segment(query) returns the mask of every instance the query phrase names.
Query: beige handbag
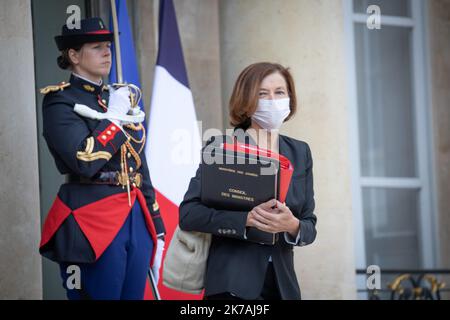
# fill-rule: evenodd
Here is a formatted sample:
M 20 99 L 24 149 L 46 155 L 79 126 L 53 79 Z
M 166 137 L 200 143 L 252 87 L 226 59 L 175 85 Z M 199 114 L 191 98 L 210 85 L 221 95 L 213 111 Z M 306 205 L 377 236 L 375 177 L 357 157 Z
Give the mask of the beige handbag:
M 204 287 L 204 280 L 211 239 L 211 234 L 187 231 L 182 230 L 177 226 L 167 250 L 163 268 L 163 284 L 168 287 L 177 290 L 193 294 L 197 294 L 201 293 Z

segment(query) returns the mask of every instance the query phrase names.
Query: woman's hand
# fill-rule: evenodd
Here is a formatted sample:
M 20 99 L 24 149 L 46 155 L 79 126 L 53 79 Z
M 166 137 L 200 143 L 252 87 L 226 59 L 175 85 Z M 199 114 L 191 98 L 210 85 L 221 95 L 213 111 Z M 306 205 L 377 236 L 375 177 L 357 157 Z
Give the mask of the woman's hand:
M 123 115 L 127 114 L 131 107 L 130 94 L 129 88 L 126 86 L 124 86 L 117 89 L 110 88 L 110 95 L 108 105 L 108 111 L 111 111 L 121 115 Z
M 284 204 L 274 199 L 272 199 L 253 208 L 249 213 L 247 217 L 247 226 L 254 227 L 266 232 L 276 233 L 281 232 L 287 232 L 294 237 L 296 237 L 298 233 L 300 225 L 299 219 L 294 216 L 289 208 Z

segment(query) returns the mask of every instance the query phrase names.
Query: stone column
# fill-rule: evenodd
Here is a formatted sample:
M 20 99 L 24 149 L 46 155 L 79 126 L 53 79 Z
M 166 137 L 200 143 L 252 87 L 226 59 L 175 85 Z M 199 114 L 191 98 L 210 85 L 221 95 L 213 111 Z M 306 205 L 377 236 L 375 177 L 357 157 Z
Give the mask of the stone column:
M 42 299 L 42 289 L 41 259 L 38 252 L 38 246 L 40 238 L 40 218 L 39 187 L 35 87 L 31 3 L 27 0 L 1 1 L 0 6 L 0 74 L 0 99 L 1 103 L 0 114 L 0 212 L 1 216 L 0 231 L 0 299 Z
M 436 187 L 437 192 L 436 196 L 438 203 L 438 223 L 440 254 L 439 268 L 450 268 L 450 200 L 449 196 L 450 192 L 450 40 L 450 0 L 433 0 L 428 2 L 428 36 L 430 47 L 429 51 L 430 55 L 431 71 L 430 73 L 431 77 L 431 109 L 432 113 L 435 167 Z

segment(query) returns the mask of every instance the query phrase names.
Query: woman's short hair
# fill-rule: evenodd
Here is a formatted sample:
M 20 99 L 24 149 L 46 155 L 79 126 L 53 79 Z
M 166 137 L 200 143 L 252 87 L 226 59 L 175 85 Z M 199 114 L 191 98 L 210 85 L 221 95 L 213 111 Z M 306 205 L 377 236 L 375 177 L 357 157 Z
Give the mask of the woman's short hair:
M 57 57 L 57 63 L 60 68 L 66 70 L 64 69 L 68 69 L 72 67 L 72 63 L 70 58 L 69 55 L 69 50 L 71 49 L 75 49 L 73 50 L 78 51 L 82 49 L 83 44 L 75 46 L 74 46 L 71 48 L 64 49 L 61 51 L 61 55 Z
M 295 87 L 293 78 L 288 68 L 276 63 L 260 62 L 248 66 L 241 72 L 237 79 L 232 92 L 229 104 L 230 118 L 230 123 L 233 127 L 247 129 L 251 124 L 251 117 L 257 108 L 259 97 L 259 92 L 260 86 L 264 78 L 273 73 L 280 73 L 286 81 L 288 93 L 290 100 L 290 113 L 285 121 L 289 120 L 295 114 L 297 107 L 297 103 Z

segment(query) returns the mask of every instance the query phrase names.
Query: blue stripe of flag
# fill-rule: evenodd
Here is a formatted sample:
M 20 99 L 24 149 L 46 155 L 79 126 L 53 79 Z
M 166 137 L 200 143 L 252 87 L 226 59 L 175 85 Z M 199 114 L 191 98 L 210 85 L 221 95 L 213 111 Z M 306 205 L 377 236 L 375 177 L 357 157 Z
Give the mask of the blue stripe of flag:
M 164 68 L 178 81 L 188 88 L 189 88 L 188 79 L 183 54 L 176 17 L 174 5 L 172 0 L 160 0 L 159 23 L 159 48 L 157 60 L 157 65 L 158 65 Z
M 123 78 L 124 82 L 134 84 L 141 88 L 140 83 L 136 57 L 134 43 L 126 4 L 126 0 L 116 0 L 116 5 L 120 35 L 120 40 L 121 54 Z M 109 79 L 109 83 L 117 83 L 115 47 L 113 43 L 112 48 L 112 66 Z M 140 108 L 144 110 L 142 99 L 139 104 Z M 110 30 L 113 30 L 112 19 L 110 19 Z

